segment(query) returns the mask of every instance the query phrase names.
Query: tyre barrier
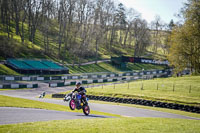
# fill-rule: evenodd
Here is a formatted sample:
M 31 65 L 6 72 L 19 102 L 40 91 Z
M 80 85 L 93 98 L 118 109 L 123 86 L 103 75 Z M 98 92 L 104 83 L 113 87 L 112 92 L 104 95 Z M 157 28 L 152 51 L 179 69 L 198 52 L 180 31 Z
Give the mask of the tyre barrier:
M 156 107 L 165 108 L 171 109 L 184 111 L 196 113 L 200 113 L 200 107 L 186 105 L 171 103 L 162 102 L 158 101 L 145 100 L 141 99 L 122 98 L 112 97 L 101 96 L 87 95 L 87 97 L 91 100 L 105 101 L 110 102 L 123 103 L 130 104 L 134 104 L 148 106 Z M 64 98 L 65 94 L 52 94 L 52 98 Z
M 0 89 L 12 89 L 25 88 L 38 88 L 38 84 L 0 84 Z
M 65 96 L 65 94 L 52 94 L 52 98 L 64 98 Z

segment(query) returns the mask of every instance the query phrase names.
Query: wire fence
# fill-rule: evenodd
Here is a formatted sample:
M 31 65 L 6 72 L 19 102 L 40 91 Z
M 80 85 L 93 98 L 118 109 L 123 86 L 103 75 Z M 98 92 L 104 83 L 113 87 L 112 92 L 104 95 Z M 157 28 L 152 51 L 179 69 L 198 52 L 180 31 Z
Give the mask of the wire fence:
M 156 91 L 161 92 L 159 91 L 166 92 L 172 92 L 177 93 L 175 92 L 188 93 L 195 93 L 199 95 L 200 98 L 200 84 L 195 85 L 189 84 L 184 84 L 169 82 L 170 83 L 154 82 L 147 82 L 139 81 L 141 82 L 136 82 L 118 83 L 113 83 L 112 85 L 106 84 L 97 85 L 96 88 L 94 84 L 92 85 L 87 86 L 87 88 L 91 88 L 102 89 L 111 90 L 113 89 L 125 91 L 144 91 L 148 90 L 149 91 Z

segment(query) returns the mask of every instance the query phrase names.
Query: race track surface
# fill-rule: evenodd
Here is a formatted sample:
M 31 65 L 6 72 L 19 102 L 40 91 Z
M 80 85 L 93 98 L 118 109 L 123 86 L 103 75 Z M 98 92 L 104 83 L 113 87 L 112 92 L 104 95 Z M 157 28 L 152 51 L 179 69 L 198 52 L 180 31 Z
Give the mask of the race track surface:
M 45 121 L 54 120 L 58 120 L 75 119 L 81 119 L 98 118 L 112 118 L 108 116 L 92 115 L 86 116 L 82 113 L 71 112 L 57 111 L 40 109 L 24 108 L 6 107 L 0 107 L 0 125 L 7 124 L 21 123 L 28 122 Z

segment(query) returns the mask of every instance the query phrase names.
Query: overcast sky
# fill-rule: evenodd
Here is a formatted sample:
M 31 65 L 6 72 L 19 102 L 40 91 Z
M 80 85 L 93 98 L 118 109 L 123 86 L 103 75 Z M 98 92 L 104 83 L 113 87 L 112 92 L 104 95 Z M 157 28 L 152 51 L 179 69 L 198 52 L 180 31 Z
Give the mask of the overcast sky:
M 131 8 L 131 7 L 138 11 L 143 16 L 141 17 L 145 19 L 150 23 L 153 19 L 154 21 L 155 16 L 158 15 L 162 18 L 160 19 L 166 23 L 169 23 L 172 18 L 174 21 L 175 22 L 179 20 L 179 19 L 174 16 L 175 14 L 179 13 L 180 9 L 185 5 L 183 3 L 188 1 L 186 0 L 117 0 L 120 2 L 124 4 L 126 8 Z

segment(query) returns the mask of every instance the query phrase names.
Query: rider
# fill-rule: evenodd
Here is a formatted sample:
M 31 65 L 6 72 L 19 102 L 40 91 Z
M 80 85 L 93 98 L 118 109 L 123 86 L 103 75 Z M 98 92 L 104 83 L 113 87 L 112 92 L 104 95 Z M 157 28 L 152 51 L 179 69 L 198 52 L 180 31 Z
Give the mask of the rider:
M 86 101 L 86 98 L 85 93 L 87 92 L 84 87 L 81 87 L 81 83 L 79 82 L 76 83 L 76 88 L 71 92 L 74 93 L 76 91 L 83 96 L 80 98 L 85 101 Z

